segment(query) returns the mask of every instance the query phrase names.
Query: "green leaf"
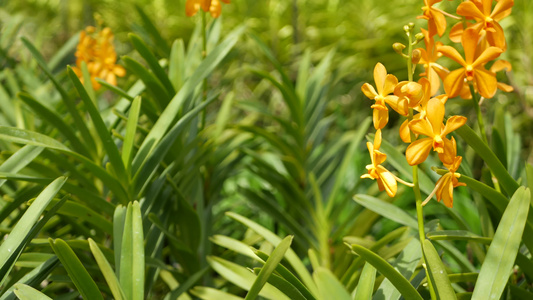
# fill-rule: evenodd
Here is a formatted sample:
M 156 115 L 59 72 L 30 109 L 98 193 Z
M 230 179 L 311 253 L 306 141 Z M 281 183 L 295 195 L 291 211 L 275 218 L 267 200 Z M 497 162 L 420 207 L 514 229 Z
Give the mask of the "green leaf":
M 22 148 L 16 152 L 3 162 L 0 166 L 0 173 L 11 173 L 15 174 L 26 166 L 30 163 L 41 153 L 44 148 L 28 145 L 27 145 Z M 0 182 L 0 187 L 7 181 L 3 178 Z M 0 217 L 0 223 L 2 220 Z
M 160 111 L 164 109 L 167 105 L 172 97 L 161 83 L 153 73 L 152 73 L 141 64 L 134 59 L 128 56 L 123 56 L 122 59 L 127 69 L 139 77 L 147 88 L 147 90 L 156 102 Z
M 443 230 L 439 231 L 428 232 L 426 235 L 429 239 L 434 240 L 464 240 L 482 243 L 485 244 L 491 244 L 492 238 L 483 237 L 475 234 L 471 232 L 462 230 Z
M 88 149 L 96 149 L 96 144 L 95 146 L 94 140 L 90 133 L 88 128 L 85 123 L 85 119 L 81 117 L 76 106 L 76 103 L 72 100 L 64 89 L 55 78 L 52 74 L 42 56 L 34 45 L 30 41 L 23 37 L 21 39 L 23 43 L 28 49 L 46 75 L 47 75 L 54 85 L 60 94 L 62 99 L 70 114 L 76 126 L 76 128 L 80 133 L 87 148 Z
M 140 16 L 142 21 L 143 27 L 149 34 L 156 46 L 155 48 L 160 51 L 160 53 L 163 57 L 167 57 L 170 49 L 165 39 L 161 35 L 153 23 L 148 16 L 143 10 L 141 6 L 135 5 L 135 7 Z
M 49 297 L 37 290 L 27 285 L 19 283 L 18 282 L 15 286 L 14 292 L 17 297 L 21 300 L 51 300 L 53 299 Z
M 416 220 L 404 210 L 392 204 L 371 196 L 362 194 L 358 194 L 353 197 L 354 201 L 368 209 L 383 216 L 384 217 L 400 224 L 408 226 L 412 228 L 417 229 L 418 225 Z
M 66 242 L 60 239 L 54 240 L 50 237 L 49 242 L 53 250 L 56 254 L 67 272 L 72 281 L 84 299 L 98 300 L 103 298 L 96 284 L 74 252 Z
M 397 271 L 385 260 L 378 255 L 371 251 L 361 246 L 357 245 L 351 245 L 352 250 L 373 266 L 379 272 L 383 275 L 395 286 L 405 299 L 423 299 L 420 295 L 407 279 L 405 278 Z
M 449 280 L 448 275 L 438 253 L 430 241 L 426 239 L 423 243 L 423 251 L 426 263 L 428 273 L 431 283 L 433 289 L 434 289 L 437 299 L 447 300 L 450 299 L 456 299 L 456 295 L 454 290 Z
M 487 255 L 481 267 L 480 273 L 473 292 L 472 299 L 500 299 L 512 270 L 520 244 L 526 221 L 530 205 L 530 192 L 528 188 L 520 187 L 516 191 L 510 201 L 504 213 L 498 226 L 492 242 L 488 250 Z
M 315 281 L 319 291 L 320 298 L 323 299 L 349 300 L 352 300 L 349 294 L 344 287 L 338 280 L 331 272 L 330 270 L 323 267 L 318 267 L 313 274 L 314 281 Z
M 255 254 L 250 245 L 248 245 L 238 240 L 222 235 L 216 235 L 211 237 L 210 236 L 210 241 L 222 247 L 226 248 L 235 252 L 249 257 L 255 260 L 259 260 L 258 256 Z
M 110 162 L 118 178 L 124 183 L 128 182 L 128 177 L 123 163 L 117 147 L 112 137 L 92 99 L 88 95 L 84 87 L 72 69 L 69 66 L 68 73 L 70 78 L 77 90 L 86 107 L 100 138 L 104 148 L 108 156 Z
M 296 288 L 302 296 L 303 295 L 307 300 L 312 300 L 316 299 L 297 277 L 290 272 L 283 264 L 279 264 L 276 268 L 276 272 L 285 280 L 292 286 Z M 253 252 L 265 262 L 269 257 L 266 253 L 259 251 L 255 251 Z
M 0 139 L 13 142 L 18 143 L 49 148 L 55 149 L 63 151 L 71 152 L 72 151 L 61 143 L 52 138 L 42 134 L 28 130 L 12 127 L 0 126 Z
M 41 116 L 41 118 L 51 124 L 61 132 L 70 142 L 73 148 L 74 149 L 84 155 L 90 157 L 90 153 L 86 147 L 86 145 L 79 139 L 71 125 L 67 124 L 56 112 L 45 106 L 38 101 L 33 98 L 30 94 L 24 93 L 19 93 L 18 96 L 24 103 L 36 113 Z
M 111 266 L 98 246 L 93 240 L 89 238 L 88 240 L 91 252 L 95 258 L 98 265 L 104 277 L 110 288 L 111 292 L 116 300 L 126 300 L 124 293 L 116 276 Z
M 211 52 L 196 70 L 191 77 L 187 80 L 179 91 L 172 99 L 160 116 L 144 140 L 133 162 L 133 174 L 136 174 L 143 165 L 145 160 L 159 143 L 168 130 L 173 124 L 175 120 L 180 114 L 184 102 L 195 90 L 198 85 L 209 75 L 228 53 L 237 42 L 245 27 L 239 27 L 231 32 L 224 41 Z
M 148 64 L 155 75 L 159 80 L 165 88 L 169 95 L 173 95 L 176 93 L 167 75 L 163 69 L 160 65 L 159 62 L 155 56 L 149 49 L 148 47 L 140 37 L 130 32 L 128 35 L 131 42 L 135 48 Z
M 249 290 L 255 281 L 257 277 L 245 268 L 241 266 L 218 257 L 208 256 L 207 260 L 209 264 L 216 272 L 229 281 L 243 289 Z M 267 283 L 266 283 L 259 293 L 261 296 L 272 299 L 285 299 L 289 300 L 289 298 L 281 292 L 278 289 Z
M 169 61 L 169 74 L 168 76 L 175 90 L 179 90 L 182 86 L 185 79 L 185 49 L 184 44 L 182 39 L 176 39 L 172 45 Z
M 307 269 L 303 263 L 292 249 L 288 249 L 285 256 L 288 261 L 295 270 L 300 277 L 302 281 L 310 291 L 312 295 L 317 295 L 318 291 L 316 286 Z M 266 239 L 270 243 L 275 246 L 277 246 L 281 242 L 281 238 L 276 235 L 264 227 L 244 217 L 239 215 L 232 212 L 227 212 L 226 215 L 239 222 L 245 225 Z
M 7 237 L 0 246 L 0 285 L 5 279 L 7 274 L 12 267 L 16 259 L 25 246 L 28 241 L 27 238 L 31 232 L 34 225 L 39 219 L 42 213 L 56 194 L 57 194 L 67 179 L 64 177 L 59 177 L 44 189 L 28 208 Z
M 245 298 L 246 300 L 251 299 L 255 299 L 258 295 L 261 290 L 268 280 L 269 277 L 276 268 L 283 258 L 286 252 L 290 247 L 291 244 L 294 237 L 292 236 L 288 236 L 282 240 L 274 250 L 259 273 L 256 279 L 252 285 L 248 293 Z
M 498 180 L 498 181 L 508 194 L 513 194 L 518 189 L 519 185 L 511 176 L 507 171 L 501 162 L 488 146 L 484 143 L 474 131 L 469 127 L 470 126 L 465 125 L 456 130 L 456 131 L 470 147 L 472 147 L 475 151 L 483 160 L 492 171 L 494 175 Z
M 124 142 L 122 150 L 122 155 L 123 163 L 126 167 L 127 172 L 129 172 L 131 168 L 131 164 L 133 156 L 135 135 L 136 133 L 141 105 L 141 97 L 137 96 L 133 101 L 129 112 L 129 116 L 126 127 L 126 134 L 124 138 Z
M 216 99 L 217 95 L 215 95 L 200 104 L 183 116 L 169 131 L 160 141 L 157 148 L 154 149 L 146 158 L 138 174 L 135 174 L 134 178 L 136 195 L 149 183 L 149 180 L 156 170 L 159 165 L 163 160 L 165 156 L 171 148 L 177 138 L 191 121 L 208 105 Z
M 133 204 L 129 202 L 126 214 L 124 225 L 124 231 L 122 240 L 119 277 L 122 288 L 127 299 L 136 300 L 140 300 L 144 299 L 144 275 L 145 269 L 144 246 L 144 238 L 143 233 L 142 220 L 139 203 L 135 200 Z
M 115 268 L 117 277 L 120 278 L 120 274 L 121 266 L 120 264 L 122 252 L 122 244 L 123 236 L 125 225 L 125 221 L 127 212 L 127 208 L 121 205 L 118 205 L 115 210 L 113 216 L 113 240 L 115 263 Z
M 189 277 L 185 282 L 179 285 L 179 287 L 172 291 L 169 295 L 170 295 L 170 299 L 178 299 L 180 296 L 182 294 L 189 290 L 193 285 L 201 279 L 210 268 L 209 267 L 205 267 L 205 268 L 197 272 L 190 276 Z
M 220 299 L 229 300 L 243 300 L 244 298 L 239 297 L 232 294 L 221 291 L 222 290 L 206 287 L 196 287 L 190 291 L 195 296 L 201 299 L 208 300 L 222 300 Z
M 356 290 L 354 299 L 368 299 L 368 300 L 372 299 L 372 296 L 374 288 L 376 274 L 376 270 L 370 263 L 366 263 L 362 271 L 358 285 Z
M 32 286 L 39 286 L 59 264 L 58 258 L 54 256 L 55 257 L 51 258 L 37 267 L 27 273 L 20 279 L 16 282 Z M 16 296 L 13 292 L 15 286 L 13 285 L 3 293 L 3 294 L 0 298 L 0 300 L 15 300 Z

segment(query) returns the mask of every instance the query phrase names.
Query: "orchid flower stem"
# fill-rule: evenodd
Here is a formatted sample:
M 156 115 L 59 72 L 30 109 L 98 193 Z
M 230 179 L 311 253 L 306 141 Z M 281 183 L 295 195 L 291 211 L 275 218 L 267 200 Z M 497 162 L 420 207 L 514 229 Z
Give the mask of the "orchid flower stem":
M 420 241 L 421 245 L 425 239 L 424 223 L 423 210 L 422 199 L 419 185 L 418 170 L 418 166 L 416 165 L 412 167 L 413 177 L 413 189 L 415 197 L 418 227 L 419 233 Z M 412 40 L 412 30 L 407 33 L 409 40 L 408 47 L 408 57 L 407 61 L 408 75 L 408 80 L 413 82 L 413 74 L 412 53 L 413 49 Z M 413 120 L 413 109 L 410 107 L 409 112 L 408 120 L 411 121 Z M 411 141 L 414 142 L 416 139 L 414 132 L 410 132 Z
M 486 134 L 484 122 L 480 107 L 480 101 L 479 96 L 476 92 L 472 84 L 470 84 L 470 90 L 472 97 L 472 101 L 476 112 L 478 124 L 480 131 L 481 137 L 484 143 L 488 146 L 489 146 L 488 139 Z M 497 191 L 501 191 L 499 184 L 492 170 L 490 170 L 491 175 L 494 186 Z
M 486 133 L 485 128 L 484 122 L 479 103 L 479 97 L 477 93 L 476 93 L 472 84 L 470 84 L 470 91 L 472 95 L 472 100 L 477 116 L 478 125 L 480 129 L 481 135 L 482 140 L 488 145 L 488 141 Z
M 207 13 L 202 11 L 202 58 L 204 61 L 207 56 L 207 36 L 206 29 L 207 25 L 206 16 Z M 206 101 L 207 97 L 207 77 L 203 80 L 202 93 L 202 102 Z M 201 125 L 201 129 L 205 128 L 206 116 L 206 112 L 205 107 L 202 113 Z

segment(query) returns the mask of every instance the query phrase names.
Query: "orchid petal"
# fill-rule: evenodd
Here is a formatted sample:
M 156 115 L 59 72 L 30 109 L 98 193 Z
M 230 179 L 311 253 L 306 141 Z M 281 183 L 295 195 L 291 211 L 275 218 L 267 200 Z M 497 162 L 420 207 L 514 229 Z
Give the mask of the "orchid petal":
M 383 185 L 379 188 L 383 187 L 389 197 L 393 197 L 396 195 L 397 189 L 397 183 L 395 177 L 387 170 L 381 166 L 378 168 L 378 172 L 379 176 L 378 182 L 381 181 Z
M 444 81 L 444 86 L 446 93 L 449 97 L 449 98 L 453 98 L 457 96 L 461 91 L 463 87 L 464 83 L 465 76 L 465 70 L 464 68 L 460 68 L 449 73 Z
M 466 117 L 462 116 L 452 116 L 447 120 L 445 128 L 440 135 L 445 136 L 454 131 L 462 126 L 466 123 L 467 119 Z
M 498 21 L 507 16 L 511 13 L 511 10 L 514 4 L 514 0 L 499 0 L 492 12 L 491 15 L 492 18 Z
M 445 45 L 441 47 L 440 46 L 439 50 L 442 54 L 452 59 L 463 66 L 466 66 L 466 62 L 465 61 L 456 49 L 450 46 Z
M 387 74 L 387 71 L 384 65 L 380 63 L 377 63 L 374 69 L 374 79 L 378 93 L 378 94 L 383 95 L 383 87 L 384 87 Z
M 389 117 L 388 114 L 388 110 L 382 110 L 374 109 L 373 112 L 373 121 L 375 129 L 381 129 L 385 127 L 388 122 Z
M 445 111 L 445 106 L 438 98 L 433 98 L 428 101 L 427 110 L 427 118 L 431 125 L 433 134 L 436 135 L 440 134 L 443 122 Z M 434 135 L 428 135 L 431 137 Z
M 473 68 L 477 68 L 475 67 L 482 65 L 499 57 L 503 50 L 497 47 L 488 47 L 475 61 L 472 65 Z
M 361 88 L 362 91 L 368 98 L 373 99 L 378 95 L 376 91 L 373 86 L 372 87 L 369 83 L 365 83 Z
M 427 119 L 421 119 L 417 120 L 413 120 L 408 124 L 410 131 L 411 131 L 415 134 L 424 135 L 424 136 L 433 137 L 433 131 L 431 125 Z
M 474 78 L 477 88 L 479 92 L 484 98 L 489 99 L 493 97 L 496 92 L 497 88 L 497 80 L 494 73 L 484 69 L 483 67 L 475 68 L 475 74 Z
M 412 166 L 417 165 L 425 161 L 428 156 L 433 144 L 433 138 L 424 138 L 415 141 L 409 145 L 406 151 L 406 157 L 408 164 Z
M 466 2 L 462 2 L 457 8 L 456 13 L 461 16 L 468 17 L 470 17 L 481 20 L 485 19 L 485 16 L 473 2 L 468 1 Z

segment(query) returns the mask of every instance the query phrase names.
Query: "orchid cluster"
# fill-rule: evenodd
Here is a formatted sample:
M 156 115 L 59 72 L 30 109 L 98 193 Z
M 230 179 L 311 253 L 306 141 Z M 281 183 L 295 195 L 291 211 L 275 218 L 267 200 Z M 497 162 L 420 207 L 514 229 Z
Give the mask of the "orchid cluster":
M 386 161 L 386 155 L 380 151 L 382 130 L 388 123 L 390 108 L 406 118 L 400 128 L 400 137 L 405 143 L 409 143 L 405 155 L 409 165 L 416 166 L 424 162 L 431 151 L 437 152 L 440 160 L 447 170 L 437 182 L 434 190 L 424 202 L 425 205 L 435 194 L 438 201 L 442 200 L 447 207 L 453 207 L 453 188 L 463 185 L 458 179 L 462 176 L 457 172 L 463 158 L 457 155 L 456 140 L 448 135 L 465 124 L 468 118 L 462 116 L 450 116 L 444 123 L 447 100 L 458 96 L 464 99 L 472 99 L 478 109 L 478 93 L 483 98 L 492 98 L 498 89 L 507 92 L 513 91 L 511 86 L 497 81 L 495 72 L 512 70 L 508 61 L 496 60 L 506 49 L 505 37 L 499 21 L 510 14 L 514 0 L 472 0 L 459 3 L 455 16 L 434 6 L 443 0 L 424 0 L 423 14 L 417 18 L 427 19 L 427 29 L 423 29 L 412 40 L 414 24 L 406 25 L 404 29 L 409 37 L 409 54 L 402 53 L 406 46 L 399 43 L 394 44 L 393 48 L 408 60 L 409 81 L 399 82 L 395 76 L 387 73 L 386 67 L 379 63 L 374 68 L 374 78 L 376 89 L 367 82 L 362 87 L 362 91 L 366 96 L 375 101 L 372 105 L 374 126 L 377 131 L 373 143 L 366 143 L 373 163 L 367 166 L 368 174 L 363 174 L 362 178 L 376 179 L 381 191 L 385 190 L 390 197 L 395 197 L 398 182 L 406 184 L 381 165 Z M 449 30 L 449 37 L 451 41 L 462 45 L 464 56 L 454 47 L 435 41 L 436 37 L 442 37 L 447 29 L 446 17 L 459 21 Z M 460 65 L 458 69 L 450 70 L 436 62 L 443 56 L 450 58 Z M 424 70 L 417 81 L 412 80 L 416 65 L 422 65 Z M 425 48 L 412 49 L 416 44 L 424 39 Z M 437 95 L 443 82 L 444 94 Z M 491 67 L 486 66 L 492 61 Z
M 86 65 L 91 79 L 92 86 L 96 91 L 102 86 L 95 79 L 100 78 L 112 85 L 117 85 L 116 77 L 123 77 L 126 73 L 124 68 L 116 63 L 117 57 L 113 43 L 114 36 L 110 28 L 107 27 L 100 31 L 92 26 L 88 26 L 85 30 L 81 31 L 78 45 L 75 53 L 76 59 L 76 66 L 72 68 L 83 83 L 83 74 L 81 68 L 83 61 Z
M 209 12 L 213 18 L 218 18 L 221 14 L 222 6 L 220 2 L 225 2 L 223 3 L 229 4 L 231 0 L 187 0 L 185 8 L 187 17 L 194 16 L 198 12 L 201 7 L 204 12 Z

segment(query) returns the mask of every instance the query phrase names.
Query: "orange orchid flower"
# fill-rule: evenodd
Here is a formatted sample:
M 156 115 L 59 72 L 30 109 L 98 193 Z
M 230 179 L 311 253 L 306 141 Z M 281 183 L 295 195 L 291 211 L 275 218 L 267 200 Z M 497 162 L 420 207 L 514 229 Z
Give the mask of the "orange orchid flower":
M 76 59 L 76 66 L 72 68 L 83 84 L 84 79 L 81 68 L 82 63 L 85 62 L 90 76 L 92 85 L 95 90 L 101 89 L 101 85 L 95 78 L 101 78 L 112 85 L 116 85 L 117 81 L 116 77 L 123 77 L 126 73 L 125 69 L 120 65 L 116 64 L 117 56 L 113 43 L 114 35 L 109 27 L 97 32 L 95 27 L 90 26 L 80 33 L 80 40 L 75 53 Z
M 510 72 L 512 70 L 512 66 L 511 65 L 508 61 L 504 60 L 498 60 L 494 62 L 490 68 L 490 72 L 496 73 L 502 71 Z M 497 82 L 497 88 L 505 92 L 510 92 L 515 91 L 513 87 L 507 84 L 501 82 Z
M 448 119 L 444 127 L 443 122 L 445 111 L 445 105 L 439 98 L 434 98 L 429 101 L 427 106 L 426 117 L 411 121 L 409 124 L 409 129 L 415 134 L 427 136 L 427 138 L 423 138 L 415 141 L 408 146 L 406 153 L 407 162 L 411 165 L 417 165 L 425 161 L 431 149 L 439 153 L 444 153 L 445 151 L 446 135 L 452 132 L 466 123 L 466 117 L 462 116 L 453 116 Z
M 420 19 L 424 19 L 428 20 L 428 25 L 429 31 L 432 35 L 436 33 L 440 36 L 443 35 L 446 29 L 446 20 L 444 15 L 442 11 L 433 7 L 433 5 L 442 1 L 443 0 L 424 0 L 424 5 L 422 8 L 423 12 L 423 16 L 416 16 Z
M 367 147 L 370 153 L 371 160 L 372 164 L 366 166 L 368 173 L 361 176 L 361 178 L 369 178 L 373 180 L 376 179 L 378 184 L 379 190 L 381 191 L 385 190 L 390 197 L 394 197 L 397 191 L 397 184 L 396 177 L 389 171 L 381 165 L 385 160 L 387 156 L 379 150 L 381 143 L 382 136 L 379 128 L 375 135 L 374 140 L 374 144 L 367 142 Z
M 450 46 L 443 46 L 438 49 L 444 55 L 456 61 L 463 67 L 453 71 L 448 74 L 444 82 L 445 91 L 448 96 L 452 98 L 460 94 L 466 80 L 475 84 L 480 94 L 486 98 L 492 98 L 496 91 L 496 78 L 494 73 L 485 69 L 484 64 L 498 57 L 504 50 L 492 46 L 487 48 L 482 52 L 478 54 L 476 53 L 479 37 L 479 32 L 473 28 L 469 28 L 464 31 L 461 43 L 465 52 L 465 59 L 461 56 L 457 50 Z
M 223 3 L 229 4 L 231 0 L 186 0 L 186 15 L 190 17 L 196 14 L 201 7 L 204 12 L 210 12 L 213 18 L 218 18 L 221 13 L 221 5 L 220 1 L 225 2 Z
M 510 14 L 515 0 L 499 0 L 491 12 L 493 0 L 478 0 L 476 1 L 466 1 L 460 4 L 457 9 L 457 14 L 470 19 L 474 19 L 477 23 L 471 27 L 479 31 L 484 30 L 486 33 L 486 38 L 490 45 L 498 47 L 505 51 L 506 47 L 506 44 L 503 30 L 499 23 L 499 21 Z
M 435 43 L 433 36 L 425 29 L 420 29 L 424 35 L 425 49 L 419 47 L 418 49 L 421 53 L 421 57 L 418 63 L 424 66 L 425 72 L 420 74 L 420 76 L 424 76 L 428 79 L 431 84 L 431 95 L 435 95 L 440 87 L 440 80 L 444 80 L 447 74 L 448 69 L 442 66 L 436 62 L 443 54 L 437 50 L 444 44 L 440 42 Z
M 419 106 L 413 108 L 420 113 L 413 115 L 413 120 L 421 119 L 425 118 L 427 109 L 427 105 L 430 99 L 431 93 L 430 95 L 431 85 L 427 78 L 420 78 L 419 81 L 423 89 L 423 96 L 419 103 Z M 400 138 L 406 143 L 411 143 L 411 139 L 409 126 L 408 125 L 410 120 L 406 120 L 401 124 L 399 134 L 400 132 Z M 435 99 L 439 99 L 444 105 L 448 99 L 447 95 L 443 94 L 435 97 Z M 415 138 L 418 138 L 418 134 L 415 134 Z
M 434 189 L 430 195 L 423 201 L 422 205 L 427 204 L 436 193 L 438 202 L 442 200 L 447 207 L 453 207 L 453 188 L 460 186 L 466 186 L 466 184 L 458 181 L 461 175 L 457 171 L 462 161 L 462 157 L 457 155 L 456 140 L 452 137 L 446 144 L 446 155 L 439 153 L 439 157 L 448 171 L 447 173 L 443 174 L 441 178 L 437 181 Z
M 383 64 L 377 63 L 374 69 L 374 80 L 376 85 L 377 91 L 368 83 L 364 84 L 361 89 L 364 94 L 369 98 L 375 100 L 375 104 L 372 105 L 373 111 L 373 121 L 375 129 L 382 129 L 388 123 L 388 109 L 385 103 L 386 103 L 399 113 L 405 116 L 408 116 L 408 108 L 406 100 L 400 101 L 398 96 L 390 95 L 394 90 L 398 82 L 397 78 L 391 74 L 387 74 L 387 70 Z

